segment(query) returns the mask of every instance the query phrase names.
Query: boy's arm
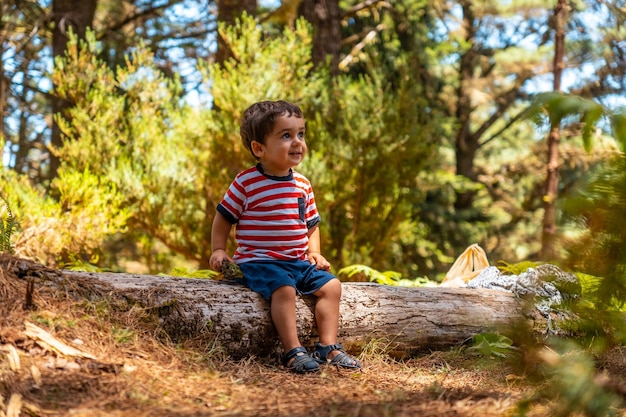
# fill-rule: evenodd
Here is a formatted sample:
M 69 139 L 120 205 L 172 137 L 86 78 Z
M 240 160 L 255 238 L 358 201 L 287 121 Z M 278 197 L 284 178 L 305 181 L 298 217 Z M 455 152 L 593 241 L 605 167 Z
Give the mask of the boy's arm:
M 330 264 L 321 253 L 320 234 L 318 224 L 308 230 L 308 256 L 309 262 L 317 265 L 317 269 L 330 270 L 331 266 Z
M 232 262 L 232 258 L 230 258 L 226 252 L 226 244 L 231 231 L 232 225 L 221 213 L 217 212 L 213 221 L 212 227 L 211 238 L 212 253 L 209 262 L 209 266 L 216 271 L 221 271 L 222 261 L 225 260 Z

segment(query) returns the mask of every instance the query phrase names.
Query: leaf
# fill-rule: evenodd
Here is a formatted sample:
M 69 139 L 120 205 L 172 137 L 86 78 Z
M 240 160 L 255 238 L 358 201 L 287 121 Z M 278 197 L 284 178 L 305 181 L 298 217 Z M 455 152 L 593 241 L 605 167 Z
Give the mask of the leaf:
M 503 358 L 508 356 L 513 351 L 518 349 L 512 345 L 512 340 L 505 336 L 491 333 L 482 333 L 474 336 L 473 339 L 473 345 L 466 349 L 469 353 L 484 356 L 486 357 L 495 356 Z
M 626 110 L 622 110 L 621 112 L 617 112 L 611 115 L 611 125 L 613 134 L 616 139 L 621 145 L 622 150 L 626 152 Z

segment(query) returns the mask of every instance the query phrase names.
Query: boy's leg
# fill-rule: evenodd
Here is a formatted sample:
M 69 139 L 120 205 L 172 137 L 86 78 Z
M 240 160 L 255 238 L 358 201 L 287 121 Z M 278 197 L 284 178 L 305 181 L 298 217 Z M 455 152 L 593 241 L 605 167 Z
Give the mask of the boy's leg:
M 315 308 L 315 317 L 319 335 L 320 342 L 324 345 L 335 344 L 337 340 L 340 302 L 342 291 L 341 282 L 336 278 L 330 280 L 317 291 L 313 293 L 317 298 Z
M 322 346 L 316 345 L 316 350 L 315 355 L 322 360 L 331 360 L 335 359 L 335 363 L 341 367 L 357 369 L 361 367 L 360 363 L 342 350 L 341 345 L 337 345 L 337 341 L 340 303 L 342 291 L 341 282 L 335 278 L 328 282 L 317 291 L 313 293 L 318 297 L 315 308 L 315 314 L 320 340 Z M 336 345 L 331 347 L 330 345 Z
M 299 373 L 319 372 L 319 366 L 316 360 L 310 357 L 305 348 L 301 346 L 297 333 L 296 316 L 296 291 L 294 287 L 287 285 L 280 287 L 273 292 L 271 298 L 270 310 L 272 321 L 280 337 L 285 352 L 283 357 L 284 365 L 294 372 Z
M 301 346 L 297 333 L 296 320 L 296 292 L 294 287 L 288 286 L 282 286 L 275 290 L 271 296 L 270 309 L 272 321 L 277 331 L 283 346 L 285 353 L 296 347 Z

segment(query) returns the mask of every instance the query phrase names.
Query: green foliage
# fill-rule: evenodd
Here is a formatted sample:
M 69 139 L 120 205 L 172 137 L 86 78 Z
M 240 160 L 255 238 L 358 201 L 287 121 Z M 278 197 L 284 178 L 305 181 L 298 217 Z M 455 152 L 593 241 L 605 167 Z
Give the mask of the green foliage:
M 354 264 L 340 269 L 337 273 L 338 278 L 344 281 L 356 281 L 361 282 L 365 281 L 374 282 L 384 285 L 397 286 L 417 287 L 430 286 L 434 286 L 437 284 L 430 281 L 428 278 L 422 277 L 411 279 L 402 278 L 402 274 L 394 271 L 389 271 L 381 272 L 365 265 Z
M 491 357 L 493 356 L 503 358 L 509 357 L 511 354 L 516 353 L 518 349 L 513 345 L 513 341 L 507 337 L 502 335 L 491 333 L 483 333 L 472 336 L 472 345 L 464 350 L 466 352 L 473 355 L 478 355 L 486 357 Z
M 197 128 L 198 122 L 179 101 L 180 87 L 176 80 L 165 79 L 155 68 L 152 57 L 144 48 L 138 48 L 133 55 L 127 57 L 127 66 L 114 71 L 95 58 L 98 51 L 92 38 L 88 38 L 88 42 L 78 43 L 75 39 L 70 43 L 66 57 L 58 60 L 54 76 L 59 86 L 59 93 L 75 100 L 77 104 L 71 111 L 69 118 L 60 118 L 58 122 L 67 139 L 59 154 L 66 169 L 79 176 L 88 169 L 101 179 L 102 185 L 115 188 L 127 214 L 129 228 L 142 230 L 154 239 L 159 239 L 189 257 L 200 257 L 195 252 L 203 240 L 198 233 L 194 234 L 191 230 L 208 232 L 200 200 L 192 198 L 203 179 L 196 177 L 200 167 L 192 158 L 195 151 L 191 143 L 203 132 Z M 92 79 L 75 79 L 72 74 L 90 74 Z M 184 224 L 174 225 L 182 219 L 186 219 Z
M 182 267 L 175 267 L 166 274 L 158 274 L 164 276 L 169 276 L 189 278 L 197 278 L 216 279 L 221 274 L 212 270 L 192 270 Z
M 357 263 L 396 269 L 404 274 L 415 273 L 407 270 L 407 257 L 413 257 L 420 238 L 425 238 L 425 227 L 414 209 L 426 198 L 423 189 L 428 188 L 430 178 L 420 177 L 421 172 L 433 168 L 438 160 L 435 145 L 438 137 L 435 124 L 425 125 L 419 121 L 422 104 L 415 86 L 407 77 L 399 89 L 392 89 L 382 73 L 373 71 L 370 75 L 355 79 L 345 76 L 335 78 L 330 92 L 329 103 L 311 116 L 308 123 L 311 152 L 301 168 L 313 178 L 318 204 L 324 223 L 330 225 L 328 233 L 322 228 L 325 250 L 334 261 L 342 265 Z M 432 256 L 431 247 L 424 244 L 425 256 Z
M 0 194 L 5 195 L 13 211 L 20 213 L 20 228 L 15 240 L 14 249 L 16 254 L 33 259 L 47 265 L 57 265 L 70 259 L 70 255 L 80 258 L 89 259 L 97 255 L 103 240 L 106 236 L 123 230 L 127 213 L 114 187 L 105 184 L 91 172 L 71 173 L 64 169 L 60 170 L 58 178 L 51 184 L 53 192 L 57 195 L 56 199 L 30 183 L 27 177 L 5 169 L 0 169 Z
M 585 149 L 589 151 L 592 145 L 591 141 L 593 133 L 600 118 L 604 116 L 606 111 L 601 105 L 594 101 L 578 96 L 560 93 L 561 92 L 550 92 L 548 93 L 542 93 L 536 96 L 534 102 L 528 109 L 528 116 L 532 119 L 540 123 L 540 114 L 547 115 L 549 119 L 550 126 L 556 127 L 560 127 L 563 121 L 567 121 L 572 122 L 572 118 L 582 125 L 582 137 Z
M 132 342 L 138 336 L 136 332 L 130 328 L 124 327 L 113 326 L 112 329 L 111 335 L 114 341 L 119 344 L 128 344 Z
M 616 409 L 623 405 L 623 400 L 617 395 L 604 387 L 599 377 L 594 360 L 585 350 L 571 341 L 561 341 L 552 348 L 543 348 L 539 354 L 543 371 L 546 376 L 546 380 L 528 400 L 520 402 L 518 406 L 519 416 L 525 416 L 531 404 L 536 404 L 539 399 L 549 403 L 549 416 L 562 417 L 581 414 L 590 417 L 617 416 Z
M 105 268 L 101 268 L 96 265 L 98 261 L 98 256 L 94 255 L 89 261 L 83 260 L 72 253 L 68 255 L 68 261 L 63 262 L 58 266 L 66 270 L 74 271 L 87 272 L 104 272 L 108 270 Z
M 621 145 L 621 148 L 624 152 L 626 149 L 626 109 L 622 109 L 611 114 L 610 118 L 612 130 L 616 139 Z
M 519 275 L 526 271 L 530 268 L 534 268 L 541 264 L 541 262 L 527 261 L 520 262 L 512 264 L 510 264 L 504 261 L 499 261 L 498 268 L 503 274 L 508 275 Z
M 577 272 L 576 275 L 581 283 L 581 287 L 582 291 L 581 295 L 584 300 L 589 300 L 593 299 L 593 295 L 597 292 L 603 278 L 580 272 Z
M 235 174 L 255 162 L 239 140 L 238 123 L 242 111 L 254 101 L 281 98 L 300 103 L 307 117 L 309 157 L 299 169 L 312 179 L 323 221 L 322 235 L 325 252 L 333 263 L 342 264 L 366 261 L 375 265 L 387 263 L 402 268 L 404 274 L 417 272 L 405 270 L 418 249 L 422 256 L 443 256 L 437 245 L 424 240 L 426 230 L 414 208 L 426 197 L 420 189 L 429 187 L 433 177 L 420 177 L 419 173 L 436 165 L 436 124 L 424 127 L 419 109 L 427 105 L 407 75 L 398 86 L 392 88 L 381 71 L 355 80 L 348 76 L 339 76 L 331 84 L 323 67 L 312 69 L 310 28 L 303 21 L 276 37 L 266 37 L 252 18 L 244 18 L 231 27 L 221 27 L 222 35 L 233 51 L 234 58 L 221 65 L 201 62 L 200 67 L 212 96 L 213 109 L 191 109 L 178 100 L 179 89 L 176 83 L 163 78 L 155 68 L 149 53 L 140 47 L 128 59 L 126 67 L 112 70 L 95 58 L 98 51 L 91 37 L 83 44 L 73 40 L 64 59 L 58 59 L 54 77 L 59 94 L 76 103 L 69 116 L 58 120 L 67 140 L 58 152 L 66 170 L 80 174 L 87 170 L 113 186 L 124 201 L 130 234 L 139 232 L 185 258 L 203 263 L 209 256 L 208 238 L 215 207 Z M 410 67 L 397 67 L 408 75 Z
M 0 198 L 3 204 L 2 210 L 0 210 L 0 252 L 6 252 L 13 253 L 13 247 L 11 241 L 12 236 L 19 226 L 19 223 L 12 213 L 9 203 L 1 194 Z
M 626 146 L 619 152 L 615 152 L 612 158 L 590 175 L 587 182 L 580 190 L 577 196 L 565 202 L 564 212 L 579 222 L 585 229 L 568 242 L 570 268 L 598 278 L 593 279 L 593 285 L 586 288 L 587 296 L 600 308 L 621 309 L 626 301 L 626 157 L 624 153 Z
M 302 23 L 276 40 L 263 39 L 261 32 L 251 17 L 223 33 L 238 58 L 219 66 L 207 63 L 202 65 L 213 100 L 214 109 L 193 109 L 180 100 L 181 89 L 178 82 L 164 77 L 157 69 L 149 52 L 141 45 L 127 58 L 126 67 L 113 70 L 96 58 L 99 51 L 91 34 L 84 43 L 72 38 L 65 58 L 57 60 L 54 76 L 58 94 L 76 103 L 67 116 L 57 120 L 66 138 L 64 146 L 58 150 L 65 171 L 79 177 L 87 171 L 100 178 L 101 186 L 114 188 L 126 212 L 128 232 L 137 247 L 162 252 L 165 256 L 153 256 L 152 270 L 163 270 L 175 254 L 200 263 L 206 262 L 210 254 L 209 239 L 215 208 L 235 174 L 252 163 L 251 157 L 239 142 L 238 123 L 241 112 L 255 100 L 282 98 L 297 101 L 307 109 L 307 100 L 316 100 L 319 96 L 320 83 L 311 71 L 309 29 Z M 104 263 L 117 264 L 116 259 L 103 259 Z
M 345 267 L 338 271 L 337 276 L 341 279 L 348 281 L 368 281 L 386 285 L 394 285 L 401 278 L 401 274 L 393 271 L 380 272 L 372 268 L 365 265 L 351 265 L 346 267 Z
M 302 20 L 293 29 L 270 37 L 250 18 L 244 18 L 231 27 L 220 26 L 221 33 L 235 57 L 221 65 L 201 61 L 200 69 L 212 101 L 202 108 L 192 108 L 182 101 L 179 81 L 164 76 L 155 65 L 153 56 L 141 45 L 127 58 L 125 67 L 112 69 L 96 58 L 101 52 L 91 33 L 83 44 L 73 39 L 64 58 L 57 59 L 54 76 L 57 93 L 77 105 L 58 121 L 67 140 L 58 152 L 67 176 L 64 181 L 91 173 L 114 202 L 125 211 L 100 238 L 113 235 L 126 249 L 99 258 L 102 265 L 118 265 L 121 252 L 138 257 L 154 271 L 170 270 L 177 257 L 207 267 L 210 230 L 215 208 L 235 174 L 255 162 L 239 141 L 238 122 L 242 111 L 253 101 L 282 98 L 300 103 L 306 114 L 309 155 L 299 169 L 312 180 L 322 218 L 322 237 L 325 254 L 334 265 L 367 264 L 374 268 L 396 270 L 403 276 L 417 276 L 419 271 L 446 268 L 471 235 L 474 241 L 506 239 L 511 245 L 495 245 L 495 250 L 512 245 L 515 256 L 527 255 L 531 250 L 517 250 L 523 244 L 528 248 L 535 221 L 532 204 L 518 207 L 517 202 L 533 194 L 535 167 L 531 171 L 512 150 L 511 165 L 505 168 L 518 175 L 510 179 L 498 172 L 499 160 L 484 160 L 485 166 L 496 167 L 484 175 L 494 182 L 481 186 L 453 174 L 452 148 L 446 141 L 454 132 L 454 120 L 425 96 L 434 93 L 427 84 L 415 82 L 414 75 L 449 51 L 427 49 L 424 56 L 416 57 L 394 43 L 385 52 L 385 69 L 393 63 L 393 77 L 382 70 L 371 50 L 361 74 L 348 73 L 330 79 L 324 66 L 313 67 L 311 60 L 311 28 Z M 461 217 L 454 210 L 454 195 L 468 189 L 477 193 L 473 215 Z M 518 138 L 532 136 L 525 131 L 515 136 L 515 149 L 527 149 Z M 416 22 L 420 4 L 414 3 L 411 18 Z M 494 157 L 502 158 L 501 148 L 492 150 Z M 82 254 L 81 259 L 90 259 L 91 254 Z M 518 229 L 505 228 L 509 222 Z M 527 224 L 526 230 L 516 224 Z

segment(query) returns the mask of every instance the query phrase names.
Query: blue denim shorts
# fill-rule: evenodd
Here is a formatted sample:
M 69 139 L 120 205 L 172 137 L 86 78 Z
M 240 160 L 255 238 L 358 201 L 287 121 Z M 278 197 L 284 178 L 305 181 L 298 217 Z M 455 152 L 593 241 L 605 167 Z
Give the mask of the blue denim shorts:
M 238 264 L 245 277 L 239 281 L 254 291 L 261 294 L 266 299 L 270 299 L 272 293 L 279 288 L 283 286 L 290 286 L 296 288 L 296 291 L 301 294 L 310 294 L 315 292 L 328 282 L 336 277 L 328 271 L 316 269 L 316 265 L 312 264 L 307 261 L 296 260 L 298 261 L 270 261 L 248 262 Z

